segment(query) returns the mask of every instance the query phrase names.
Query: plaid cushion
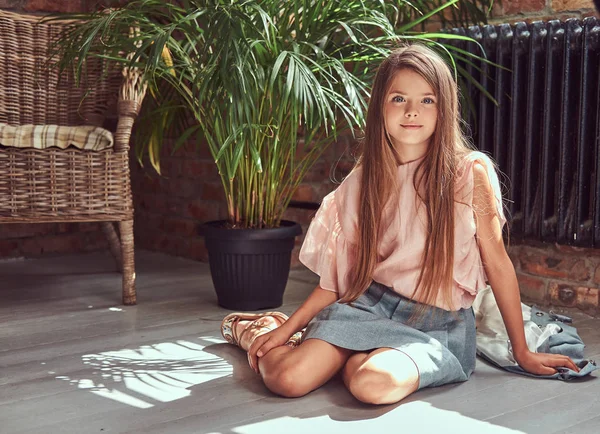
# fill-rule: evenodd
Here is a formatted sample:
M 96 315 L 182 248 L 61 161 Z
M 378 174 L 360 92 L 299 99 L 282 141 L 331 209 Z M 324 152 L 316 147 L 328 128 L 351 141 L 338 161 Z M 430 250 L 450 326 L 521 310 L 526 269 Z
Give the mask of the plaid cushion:
M 79 149 L 97 151 L 106 149 L 112 147 L 114 140 L 111 132 L 102 128 L 93 126 L 80 126 L 74 127 L 51 125 L 33 125 L 11 126 L 0 122 L 0 145 L 10 147 L 43 149 L 51 147 L 56 147 L 64 149 L 69 146 L 73 146 Z

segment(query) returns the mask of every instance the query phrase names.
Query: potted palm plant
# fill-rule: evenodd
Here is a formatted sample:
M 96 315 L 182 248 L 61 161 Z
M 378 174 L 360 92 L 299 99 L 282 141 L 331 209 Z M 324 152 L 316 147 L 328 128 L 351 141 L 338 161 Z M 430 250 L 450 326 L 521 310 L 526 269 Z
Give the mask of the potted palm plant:
M 415 14 L 414 6 L 409 1 L 349 0 L 330 1 L 312 0 L 182 0 L 167 2 L 156 0 L 135 0 L 121 8 L 87 15 L 85 22 L 64 35 L 59 45 L 62 65 L 74 65 L 78 73 L 88 56 L 97 55 L 143 69 L 152 100 L 145 103 L 146 123 L 138 129 L 142 137 L 136 141 L 138 156 L 148 155 L 153 166 L 159 171 L 158 155 L 162 137 L 175 127 L 179 132 L 175 148 L 195 137 L 209 148 L 221 177 L 228 213 L 228 220 L 206 223 L 199 230 L 205 237 L 213 281 L 221 305 L 227 308 L 253 310 L 280 306 L 287 281 L 294 238 L 301 233 L 300 225 L 281 219 L 295 190 L 311 166 L 343 130 L 360 130 L 363 125 L 373 67 L 402 39 L 419 39 L 436 47 L 453 62 L 455 56 L 470 56 L 440 42 L 449 39 L 471 39 L 456 35 L 410 31 L 417 25 L 460 0 L 450 0 L 424 14 Z M 135 54 L 123 59 L 122 52 Z

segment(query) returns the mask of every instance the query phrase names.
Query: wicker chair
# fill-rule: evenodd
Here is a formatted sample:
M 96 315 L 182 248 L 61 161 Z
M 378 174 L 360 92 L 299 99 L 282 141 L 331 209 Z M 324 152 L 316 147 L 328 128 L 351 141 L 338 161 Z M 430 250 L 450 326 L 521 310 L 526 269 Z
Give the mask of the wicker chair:
M 88 66 L 87 81 L 93 84 L 93 93 L 86 92 L 86 82 L 76 88 L 73 78 L 47 67 L 49 48 L 63 27 L 74 22 L 40 22 L 40 17 L 22 15 L 0 10 L 0 123 L 16 126 L 30 124 L 74 126 L 83 125 L 105 127 L 107 114 L 116 107 L 117 121 L 113 148 L 101 151 L 84 151 L 70 147 L 66 149 L 52 148 L 42 149 L 5 147 L 0 145 L 0 223 L 100 222 L 122 275 L 123 304 L 129 305 L 136 304 L 134 260 L 133 212 L 129 165 L 129 143 L 132 127 L 145 92 L 138 71 L 125 69 L 102 75 L 102 65 Z M 118 236 L 114 226 L 115 221 L 119 227 Z

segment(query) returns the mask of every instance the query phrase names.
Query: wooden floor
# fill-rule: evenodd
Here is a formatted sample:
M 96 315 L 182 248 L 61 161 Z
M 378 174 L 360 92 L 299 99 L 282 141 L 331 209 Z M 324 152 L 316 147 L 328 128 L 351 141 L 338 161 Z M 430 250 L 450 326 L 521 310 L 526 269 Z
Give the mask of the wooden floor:
M 283 399 L 271 394 L 247 365 L 245 354 L 222 340 L 219 331 L 220 320 L 228 311 L 217 306 L 207 265 L 148 252 L 137 252 L 138 306 L 120 306 L 120 276 L 114 272 L 110 256 L 105 253 L 33 260 L 0 261 L 0 433 L 97 433 L 104 432 L 257 434 L 268 433 L 374 433 L 385 432 L 412 433 L 600 433 L 600 380 L 597 373 L 587 380 L 569 383 L 523 377 L 499 371 L 478 360 L 476 373 L 467 383 L 420 391 L 401 404 L 380 407 L 364 405 L 353 399 L 338 379 L 301 399 Z M 316 280 L 308 271 L 293 270 L 281 311 L 291 313 L 314 287 Z M 575 313 L 575 323 L 587 344 L 586 357 L 600 359 L 600 320 Z

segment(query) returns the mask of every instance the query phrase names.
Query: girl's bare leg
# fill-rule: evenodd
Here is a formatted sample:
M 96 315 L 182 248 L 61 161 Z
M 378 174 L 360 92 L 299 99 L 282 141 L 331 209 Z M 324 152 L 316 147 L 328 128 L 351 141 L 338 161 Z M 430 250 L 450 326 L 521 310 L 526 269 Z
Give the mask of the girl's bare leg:
M 259 370 L 265 384 L 272 392 L 285 397 L 300 397 L 316 389 L 324 384 L 338 372 L 339 372 L 353 352 L 353 351 L 337 347 L 327 342 L 317 339 L 308 339 L 297 347 L 282 346 L 271 349 L 268 353 L 259 359 Z
M 398 402 L 418 389 L 419 383 L 419 373 L 415 364 L 409 356 L 402 352 L 391 348 L 381 348 L 368 353 L 362 352 L 353 354 L 348 360 L 343 369 L 343 381 L 351 393 L 360 401 L 372 404 L 388 404 Z
M 297 397 L 302 396 L 318 388 L 339 372 L 354 351 L 337 347 L 319 339 L 309 339 L 295 348 L 285 345 L 271 349 L 268 353 L 259 359 L 259 370 L 264 383 L 273 392 L 284 397 Z M 255 338 L 281 325 L 280 321 L 269 316 L 252 321 L 240 321 L 237 325 L 236 336 L 241 336 L 240 347 L 247 351 Z

